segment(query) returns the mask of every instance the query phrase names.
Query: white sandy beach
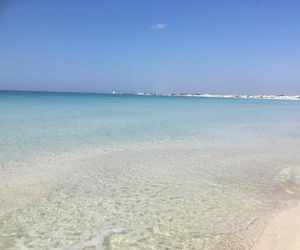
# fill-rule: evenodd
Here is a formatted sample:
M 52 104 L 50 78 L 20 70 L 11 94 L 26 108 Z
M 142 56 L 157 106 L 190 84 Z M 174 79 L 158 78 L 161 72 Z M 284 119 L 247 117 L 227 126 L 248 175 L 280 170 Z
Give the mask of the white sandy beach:
M 254 247 L 254 250 L 299 250 L 300 248 L 300 203 L 298 206 L 287 210 L 275 217 L 267 227 L 263 234 Z

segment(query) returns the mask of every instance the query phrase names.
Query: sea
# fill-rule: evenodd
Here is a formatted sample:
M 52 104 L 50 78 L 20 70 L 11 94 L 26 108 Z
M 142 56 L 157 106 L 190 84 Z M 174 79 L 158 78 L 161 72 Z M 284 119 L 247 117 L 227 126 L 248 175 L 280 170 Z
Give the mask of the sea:
M 0 249 L 205 249 L 251 249 L 271 219 L 283 210 L 299 201 L 300 190 L 300 101 L 195 97 L 181 97 L 39 92 L 0 91 Z

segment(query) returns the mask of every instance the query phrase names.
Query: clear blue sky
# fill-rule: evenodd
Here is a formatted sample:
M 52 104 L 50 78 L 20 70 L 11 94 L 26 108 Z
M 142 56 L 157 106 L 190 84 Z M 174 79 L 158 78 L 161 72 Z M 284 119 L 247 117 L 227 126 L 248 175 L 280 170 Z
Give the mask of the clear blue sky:
M 140 0 L 8 0 L 0 0 L 0 89 L 68 91 L 107 92 L 114 90 L 126 92 L 149 91 L 180 92 L 239 93 L 300 94 L 300 1 L 296 0 Z

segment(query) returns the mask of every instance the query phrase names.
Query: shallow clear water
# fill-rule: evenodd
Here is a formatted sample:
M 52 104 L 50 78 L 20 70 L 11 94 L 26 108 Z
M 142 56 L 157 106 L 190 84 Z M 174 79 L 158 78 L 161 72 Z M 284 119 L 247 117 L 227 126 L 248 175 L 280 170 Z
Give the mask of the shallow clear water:
M 300 102 L 296 101 L 222 99 L 205 98 L 122 96 L 113 95 L 11 92 L 0 92 L 0 240 L 0 248 L 9 249 L 31 248 L 36 249 L 229 249 L 247 249 L 252 246 L 271 216 L 277 213 L 289 201 L 298 199 L 300 180 Z

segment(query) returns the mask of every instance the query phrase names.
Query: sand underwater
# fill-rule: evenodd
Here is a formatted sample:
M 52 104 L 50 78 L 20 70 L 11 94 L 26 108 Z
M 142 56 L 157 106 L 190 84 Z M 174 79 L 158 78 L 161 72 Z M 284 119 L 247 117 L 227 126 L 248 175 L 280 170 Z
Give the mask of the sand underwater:
M 298 207 L 300 180 L 300 101 L 214 99 L 210 98 L 118 96 L 111 95 L 7 92 L 0 92 L 0 249 L 252 249 L 298 249 L 291 243 L 299 241 L 299 228 L 295 222 L 300 216 Z

